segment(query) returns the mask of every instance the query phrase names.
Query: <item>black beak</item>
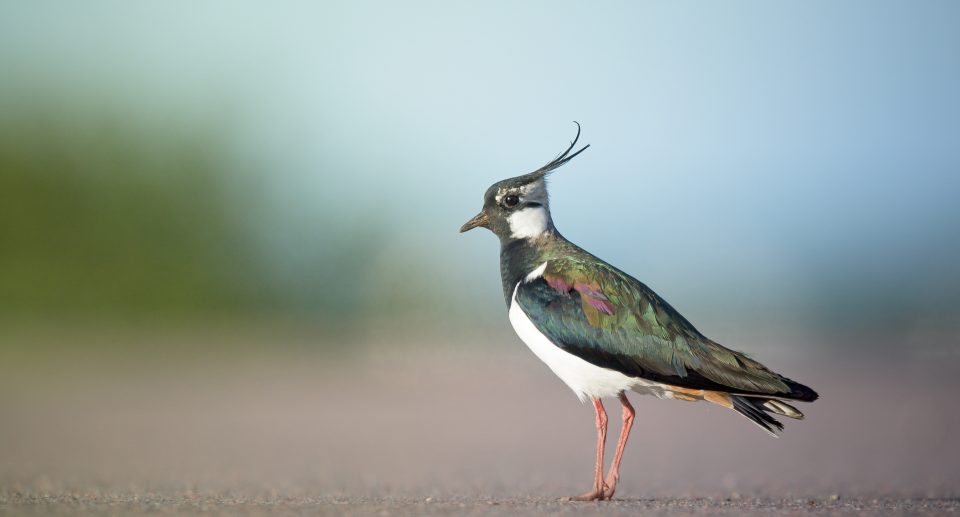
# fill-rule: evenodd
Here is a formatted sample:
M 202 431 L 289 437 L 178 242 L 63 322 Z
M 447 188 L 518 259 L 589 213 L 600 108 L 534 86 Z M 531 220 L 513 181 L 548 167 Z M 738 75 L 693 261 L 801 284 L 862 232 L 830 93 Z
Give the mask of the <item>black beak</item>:
M 489 221 L 488 217 L 485 212 L 481 212 L 475 216 L 464 224 L 460 229 L 460 233 L 462 233 L 477 227 L 485 227 L 488 225 Z

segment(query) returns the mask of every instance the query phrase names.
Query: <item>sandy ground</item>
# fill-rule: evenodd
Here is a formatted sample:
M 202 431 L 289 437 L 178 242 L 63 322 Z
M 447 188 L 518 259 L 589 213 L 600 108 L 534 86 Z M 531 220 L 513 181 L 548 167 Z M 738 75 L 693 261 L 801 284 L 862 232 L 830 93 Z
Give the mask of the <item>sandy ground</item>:
M 199 356 L 133 349 L 109 360 L 78 351 L 35 356 L 3 355 L 0 384 L 0 514 L 54 514 L 359 515 L 676 514 L 711 512 L 729 514 L 939 515 L 960 510 L 960 422 L 954 398 L 960 391 L 960 356 L 951 352 L 880 359 L 825 357 L 803 360 L 785 353 L 763 353 L 758 358 L 821 391 L 822 400 L 802 407 L 808 419 L 788 422 L 782 438 L 771 439 L 740 417 L 719 407 L 633 396 L 639 417 L 626 455 L 617 500 L 611 503 L 562 503 L 559 497 L 584 491 L 591 481 L 594 437 L 592 407 L 580 404 L 568 389 L 518 343 L 506 339 L 503 344 L 406 346 L 356 345 L 351 353 L 329 356 L 294 347 L 275 354 L 231 354 L 220 347 Z M 610 401 L 611 435 L 619 427 L 619 410 Z

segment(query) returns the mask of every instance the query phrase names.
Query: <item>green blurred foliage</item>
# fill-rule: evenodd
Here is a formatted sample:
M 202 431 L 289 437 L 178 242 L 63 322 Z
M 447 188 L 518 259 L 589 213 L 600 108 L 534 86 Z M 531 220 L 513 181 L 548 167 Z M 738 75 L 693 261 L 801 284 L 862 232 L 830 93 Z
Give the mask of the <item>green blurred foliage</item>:
M 233 206 L 224 179 L 227 169 L 222 147 L 213 131 L 177 126 L 139 125 L 108 113 L 51 112 L 40 109 L 21 109 L 0 117 L 0 309 L 11 315 L 173 315 L 249 308 L 257 289 L 258 268 Z
M 78 322 L 100 324 L 189 321 L 200 323 L 277 320 L 295 321 L 332 332 L 354 332 L 378 321 L 381 328 L 406 319 L 406 325 L 416 325 L 445 303 L 429 278 L 434 272 L 416 251 L 390 241 L 390 222 L 376 218 L 359 220 L 319 208 L 308 217 L 278 209 L 284 202 L 270 197 L 272 181 L 269 166 L 237 158 L 229 126 L 199 115 L 150 117 L 124 107 L 74 99 L 68 102 L 33 103 L 28 107 L 0 107 L 0 319 L 44 326 Z

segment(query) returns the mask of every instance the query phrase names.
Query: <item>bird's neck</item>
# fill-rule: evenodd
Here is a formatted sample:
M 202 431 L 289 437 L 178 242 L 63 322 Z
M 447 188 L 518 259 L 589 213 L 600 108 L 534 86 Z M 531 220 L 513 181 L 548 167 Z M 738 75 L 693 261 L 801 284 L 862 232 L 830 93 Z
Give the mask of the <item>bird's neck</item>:
M 511 238 L 501 240 L 500 266 L 503 291 L 508 308 L 509 307 L 515 286 L 532 271 L 548 260 L 551 250 L 566 240 L 552 226 L 536 237 L 515 239 Z

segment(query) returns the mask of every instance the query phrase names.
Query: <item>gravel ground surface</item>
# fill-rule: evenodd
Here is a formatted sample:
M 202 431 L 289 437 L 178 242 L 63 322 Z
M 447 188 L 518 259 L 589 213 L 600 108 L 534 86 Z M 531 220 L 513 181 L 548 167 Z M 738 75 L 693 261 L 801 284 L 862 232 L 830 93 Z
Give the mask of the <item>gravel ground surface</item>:
M 725 515 L 877 515 L 914 516 L 955 514 L 960 512 L 960 501 L 953 499 L 844 499 L 683 498 L 629 499 L 598 503 L 576 503 L 538 498 L 376 498 L 319 497 L 315 498 L 264 498 L 246 499 L 234 496 L 156 495 L 92 496 L 62 494 L 54 496 L 14 496 L 0 500 L 0 513 L 35 515 L 67 515 L 80 513 L 92 515 L 145 515 L 182 514 L 255 516 L 266 515 L 377 515 L 382 516 L 457 515 L 678 515 L 707 513 Z
M 521 345 L 507 338 L 504 345 L 403 347 L 366 345 L 337 358 L 302 350 L 274 354 L 170 353 L 161 347 L 141 347 L 109 359 L 80 351 L 28 356 L 0 351 L 0 439 L 0 515 L 166 515 L 525 515 L 562 514 L 647 515 L 705 513 L 738 515 L 941 515 L 960 511 L 960 422 L 954 398 L 960 391 L 960 358 L 954 354 L 922 355 L 885 360 L 798 358 L 772 352 L 757 354 L 763 362 L 819 389 L 822 400 L 802 407 L 808 418 L 789 422 L 781 439 L 769 438 L 737 415 L 717 407 L 633 396 L 639 417 L 625 456 L 617 500 L 605 503 L 561 503 L 559 497 L 585 491 L 592 477 L 594 433 L 592 407 L 582 404 Z M 612 443 L 620 420 L 614 401 L 609 405 Z

